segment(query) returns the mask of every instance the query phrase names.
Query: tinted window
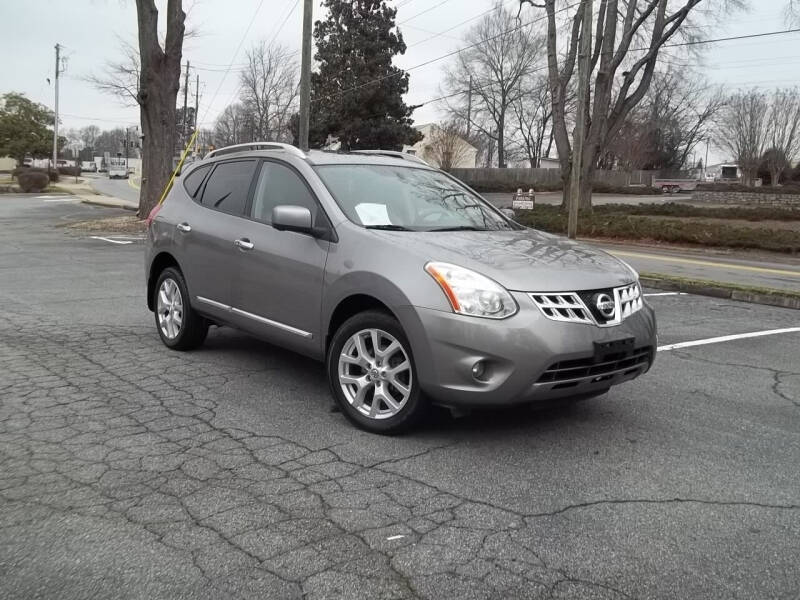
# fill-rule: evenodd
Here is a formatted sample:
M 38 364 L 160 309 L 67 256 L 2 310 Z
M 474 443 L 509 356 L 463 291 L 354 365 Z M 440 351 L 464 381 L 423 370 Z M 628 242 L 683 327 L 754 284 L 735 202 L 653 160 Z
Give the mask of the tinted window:
M 184 186 L 189 195 L 194 198 L 198 191 L 203 180 L 210 169 L 212 165 L 207 165 L 198 168 L 190 172 L 184 179 Z
M 202 205 L 235 215 L 244 215 L 248 193 L 256 165 L 256 161 L 235 161 L 218 164 L 212 173 L 205 187 L 202 198 Z
M 288 167 L 274 162 L 263 162 L 253 200 L 252 217 L 263 222 L 270 223 L 273 208 L 278 205 L 296 205 L 310 208 L 313 218 L 317 211 L 317 206 L 313 196 L 299 176 Z

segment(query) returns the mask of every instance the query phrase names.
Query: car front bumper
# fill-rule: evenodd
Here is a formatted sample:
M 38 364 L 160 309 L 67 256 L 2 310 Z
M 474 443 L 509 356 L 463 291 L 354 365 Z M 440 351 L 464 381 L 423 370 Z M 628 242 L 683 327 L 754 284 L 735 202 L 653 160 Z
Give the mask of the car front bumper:
M 485 406 L 515 404 L 602 393 L 612 386 L 632 379 L 646 372 L 653 363 L 656 349 L 656 318 L 649 303 L 618 325 L 609 327 L 553 321 L 543 315 L 527 294 L 513 292 L 520 309 L 513 317 L 501 320 L 478 318 L 418 307 L 403 307 L 398 315 L 409 338 L 420 383 L 424 392 L 437 403 L 453 406 Z M 484 361 L 485 373 L 479 380 L 473 376 L 473 367 L 477 361 Z M 623 341 L 624 347 L 608 347 Z

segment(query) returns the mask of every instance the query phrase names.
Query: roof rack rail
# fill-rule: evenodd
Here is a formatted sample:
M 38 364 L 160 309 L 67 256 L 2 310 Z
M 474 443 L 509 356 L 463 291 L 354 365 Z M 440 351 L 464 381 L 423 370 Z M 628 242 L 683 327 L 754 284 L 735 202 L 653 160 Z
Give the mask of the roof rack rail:
M 398 151 L 374 149 L 376 150 L 352 150 L 351 153 L 354 154 L 375 155 L 392 157 L 414 162 L 428 166 L 432 166 L 418 156 Z
M 277 142 L 251 142 L 228 146 L 213 150 L 203 157 L 207 159 L 216 156 L 226 154 L 251 150 L 283 150 L 301 158 L 306 158 L 305 152 L 290 144 Z

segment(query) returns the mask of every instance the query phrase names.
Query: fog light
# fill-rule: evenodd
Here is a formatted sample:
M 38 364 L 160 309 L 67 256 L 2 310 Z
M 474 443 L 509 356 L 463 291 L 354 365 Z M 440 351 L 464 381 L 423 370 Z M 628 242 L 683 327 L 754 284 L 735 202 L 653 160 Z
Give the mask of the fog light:
M 481 360 L 475 363 L 472 368 L 472 374 L 475 379 L 482 380 L 485 374 L 486 370 L 486 363 Z

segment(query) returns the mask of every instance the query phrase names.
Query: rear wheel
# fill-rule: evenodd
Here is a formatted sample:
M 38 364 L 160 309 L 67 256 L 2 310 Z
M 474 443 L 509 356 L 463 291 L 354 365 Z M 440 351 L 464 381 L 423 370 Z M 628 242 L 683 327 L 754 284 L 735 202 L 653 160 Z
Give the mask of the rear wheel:
M 327 369 L 331 391 L 347 418 L 357 426 L 371 432 L 387 434 L 403 431 L 417 423 L 427 409 L 427 402 L 420 390 L 410 345 L 398 321 L 386 313 L 375 311 L 368 311 L 351 317 L 335 333 L 328 352 Z
M 208 322 L 193 310 L 189 302 L 189 297 L 184 279 L 180 271 L 173 267 L 167 267 L 159 276 L 154 291 L 155 321 L 160 338 L 167 347 L 177 350 L 189 350 L 200 346 L 204 342 L 208 329 Z

